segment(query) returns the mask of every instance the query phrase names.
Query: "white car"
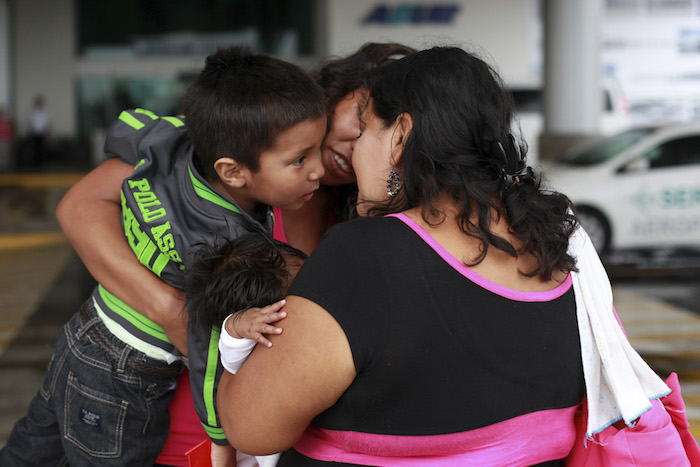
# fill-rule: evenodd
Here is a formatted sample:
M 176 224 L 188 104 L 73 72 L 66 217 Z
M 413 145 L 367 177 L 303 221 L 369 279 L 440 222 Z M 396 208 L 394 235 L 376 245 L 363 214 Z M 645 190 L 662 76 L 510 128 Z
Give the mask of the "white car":
M 516 87 L 510 89 L 516 105 L 516 127 L 513 132 L 520 133 L 528 145 L 528 157 L 530 161 L 539 161 L 539 139 L 544 127 L 543 106 L 543 96 L 540 88 L 528 88 Z M 631 127 L 632 123 L 629 113 L 629 104 L 618 81 L 611 77 L 603 77 L 601 81 L 601 112 L 599 118 L 599 130 L 601 135 L 611 135 Z
M 700 253 L 700 124 L 636 128 L 595 141 L 572 151 L 564 157 L 553 162 L 541 164 L 546 182 L 554 189 L 567 195 L 580 209 L 580 220 L 600 254 L 627 252 L 683 252 Z

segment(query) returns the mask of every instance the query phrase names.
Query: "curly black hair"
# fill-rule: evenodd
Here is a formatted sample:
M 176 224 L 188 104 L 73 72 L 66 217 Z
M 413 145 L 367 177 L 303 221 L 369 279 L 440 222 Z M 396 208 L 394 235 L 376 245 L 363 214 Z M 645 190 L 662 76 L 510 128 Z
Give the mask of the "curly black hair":
M 370 111 L 380 119 L 385 127 L 391 126 L 403 112 L 411 114 L 413 126 L 403 148 L 403 154 L 397 165 L 402 184 L 399 194 L 385 202 L 373 204 L 367 211 L 372 215 L 381 215 L 421 207 L 426 222 L 440 215 L 434 204 L 438 196 L 444 193 L 450 194 L 460 205 L 458 221 L 464 234 L 479 239 L 483 246 L 480 256 L 471 265 L 479 264 L 492 246 L 514 257 L 530 253 L 538 262 L 532 270 L 519 272 L 528 277 L 540 276 L 544 280 L 550 280 L 554 271 L 575 271 L 575 260 L 567 252 L 569 238 L 578 225 L 571 201 L 563 194 L 541 189 L 540 178 L 528 171 L 528 183 L 508 183 L 509 177 L 504 176 L 508 160 L 525 158 L 527 146 L 511 137 L 514 109 L 513 98 L 494 69 L 475 55 L 456 47 L 437 47 L 408 55 L 400 60 L 375 69 L 370 80 Z M 509 241 L 490 230 L 491 222 L 503 215 L 519 244 L 518 249 Z

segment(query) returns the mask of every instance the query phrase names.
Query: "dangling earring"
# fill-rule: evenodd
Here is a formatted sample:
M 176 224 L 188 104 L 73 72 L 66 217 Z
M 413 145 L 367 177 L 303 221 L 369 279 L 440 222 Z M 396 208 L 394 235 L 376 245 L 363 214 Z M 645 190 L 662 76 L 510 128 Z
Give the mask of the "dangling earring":
M 387 181 L 387 193 L 389 197 L 393 197 L 399 192 L 400 186 L 400 178 L 397 172 L 395 170 L 393 165 L 390 171 L 389 179 Z

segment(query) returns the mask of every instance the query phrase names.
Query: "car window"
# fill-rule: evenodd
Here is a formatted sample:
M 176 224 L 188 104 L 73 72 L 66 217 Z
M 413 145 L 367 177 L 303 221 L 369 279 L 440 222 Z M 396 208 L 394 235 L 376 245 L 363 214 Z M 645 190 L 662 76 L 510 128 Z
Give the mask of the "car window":
M 654 128 L 637 128 L 639 129 L 630 130 L 599 140 L 580 149 L 573 151 L 562 158 L 561 162 L 569 165 L 586 166 L 598 164 L 611 159 L 629 148 L 654 131 Z
M 543 112 L 542 94 L 539 89 L 511 89 L 511 93 L 513 97 L 517 113 L 534 112 Z M 601 96 L 602 110 L 605 112 L 611 112 L 615 110 L 614 107 L 613 97 L 609 89 L 601 89 Z
M 694 136 L 679 138 L 668 141 L 647 151 L 643 156 L 649 160 L 649 165 L 651 169 L 666 167 L 689 165 L 700 165 L 700 135 Z
M 529 112 L 534 112 L 538 113 L 543 111 L 542 104 L 541 93 L 539 89 L 513 89 L 511 92 L 514 100 L 516 111 L 519 114 Z
M 612 97 L 609 91 L 603 88 L 602 93 L 602 109 L 606 112 L 610 112 L 614 110 L 613 105 Z

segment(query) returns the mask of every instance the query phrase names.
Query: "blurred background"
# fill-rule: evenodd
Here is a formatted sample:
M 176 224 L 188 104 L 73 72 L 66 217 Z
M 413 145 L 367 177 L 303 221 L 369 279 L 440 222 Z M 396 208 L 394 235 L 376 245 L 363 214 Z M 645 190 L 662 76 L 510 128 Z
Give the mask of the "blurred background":
M 258 51 L 278 56 L 312 69 L 327 55 L 345 55 L 367 41 L 399 41 L 419 48 L 436 44 L 458 44 L 480 53 L 498 69 L 520 106 L 523 131 L 533 157 L 557 156 L 572 138 L 599 133 L 609 134 L 631 125 L 697 121 L 700 117 L 700 9 L 698 0 L 595 0 L 586 2 L 537 0 L 467 0 L 410 2 L 367 0 L 145 0 L 101 1 L 79 0 L 0 0 L 0 105 L 15 125 L 15 144 L 26 133 L 30 112 L 38 95 L 52 114 L 50 151 L 67 151 L 67 163 L 83 164 L 100 161 L 100 134 L 122 109 L 137 105 L 161 114 L 177 114 L 181 94 L 202 66 L 203 58 L 219 44 L 246 43 Z M 542 132 L 548 137 L 540 151 Z
M 221 44 L 241 43 L 313 70 L 325 57 L 346 55 L 368 41 L 394 41 L 420 48 L 436 45 L 458 45 L 479 54 L 497 69 L 515 98 L 518 118 L 513 129 L 527 145 L 530 164 L 543 173 L 549 185 L 569 195 L 581 210 L 581 218 L 607 266 L 615 289 L 616 306 L 633 344 L 662 376 L 679 371 L 694 433 L 700 425 L 700 0 L 427 0 L 414 2 L 369 0 L 0 0 L 0 375 L 0 434 L 0 445 L 40 383 L 57 329 L 74 311 L 92 287 L 91 279 L 62 235 L 54 218 L 55 205 L 72 183 L 103 160 L 104 132 L 124 108 L 142 107 L 161 115 L 178 114 L 182 92 L 203 67 L 203 58 Z

